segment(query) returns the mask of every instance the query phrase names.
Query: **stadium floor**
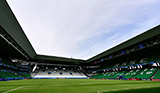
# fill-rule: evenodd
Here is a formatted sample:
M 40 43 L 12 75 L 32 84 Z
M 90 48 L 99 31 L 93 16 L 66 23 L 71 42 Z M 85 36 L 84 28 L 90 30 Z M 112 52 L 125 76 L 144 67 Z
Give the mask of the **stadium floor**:
M 31 79 L 29 80 L 25 80 L 7 81 L 1 81 L 0 84 L 0 93 L 160 93 L 160 82 L 156 81 L 133 81 L 115 80 L 103 80 L 85 79 Z

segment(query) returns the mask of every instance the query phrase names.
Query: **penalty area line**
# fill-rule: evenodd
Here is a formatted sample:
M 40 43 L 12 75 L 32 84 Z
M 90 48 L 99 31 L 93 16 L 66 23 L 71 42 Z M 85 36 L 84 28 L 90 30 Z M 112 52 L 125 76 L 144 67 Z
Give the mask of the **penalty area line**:
M 24 87 L 22 86 L 15 88 L 1 93 L 7 93 L 20 89 Z

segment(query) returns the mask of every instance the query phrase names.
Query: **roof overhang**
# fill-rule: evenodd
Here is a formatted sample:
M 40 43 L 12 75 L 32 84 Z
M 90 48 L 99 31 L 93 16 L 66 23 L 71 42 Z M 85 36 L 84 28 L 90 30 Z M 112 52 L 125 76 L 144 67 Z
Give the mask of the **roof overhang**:
M 71 58 L 57 57 L 53 56 L 41 55 L 37 55 L 34 59 L 34 60 L 45 61 L 43 60 L 48 61 L 55 63 L 53 62 L 63 62 L 61 63 L 65 62 L 69 62 L 76 63 L 74 62 L 79 63 L 84 63 L 85 61 L 86 60 L 76 59 Z
M 7 3 L 6 0 L 1 0 L 0 3 L 0 24 L 1 26 L 12 39 L 17 42 L 18 45 L 32 58 L 34 58 L 36 55 L 36 53 L 29 41 L 22 29 L 15 16 Z
M 155 36 L 160 34 L 160 25 L 157 26 L 139 35 L 124 42 L 114 47 L 99 54 L 87 60 L 87 62 L 90 62 L 95 61 L 95 60 L 103 57 L 111 54 L 118 51 L 131 46 L 138 43 L 150 38 L 154 37 Z

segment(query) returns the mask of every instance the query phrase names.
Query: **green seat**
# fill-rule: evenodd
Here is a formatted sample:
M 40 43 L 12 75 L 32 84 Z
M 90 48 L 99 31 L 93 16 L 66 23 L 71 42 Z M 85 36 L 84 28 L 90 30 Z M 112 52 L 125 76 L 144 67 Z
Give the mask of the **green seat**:
M 153 68 L 149 69 L 147 68 L 145 69 L 144 69 L 138 74 L 133 78 L 138 79 L 150 79 L 153 75 L 158 69 L 159 68 Z
M 133 78 L 133 76 L 134 76 L 142 70 L 138 69 L 136 70 L 132 70 L 126 73 L 123 78 Z
M 160 70 L 154 75 L 153 79 L 160 79 Z

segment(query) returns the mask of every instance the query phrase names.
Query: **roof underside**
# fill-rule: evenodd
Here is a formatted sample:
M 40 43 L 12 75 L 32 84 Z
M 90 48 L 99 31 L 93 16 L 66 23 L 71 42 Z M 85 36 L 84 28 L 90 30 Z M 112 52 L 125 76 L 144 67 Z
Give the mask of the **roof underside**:
M 95 61 L 95 60 L 103 57 L 113 53 L 115 52 L 123 49 L 133 45 L 145 40 L 151 38 L 152 37 L 160 34 L 160 25 L 147 31 L 129 40 L 127 40 L 127 41 L 120 44 L 114 47 L 99 54 L 87 60 L 87 62 L 90 62 Z
M 39 60 L 43 60 L 57 62 L 76 62 L 80 63 L 85 62 L 85 60 L 75 59 L 70 58 L 58 57 L 52 56 L 42 55 L 38 55 L 33 59 Z
M 0 24 L 2 28 L 6 31 L 6 34 L 7 32 L 9 36 L 10 34 L 10 38 L 11 36 L 13 40 L 16 41 L 19 46 L 21 46 L 22 49 L 32 58 L 34 58 L 36 55 L 36 53 L 33 48 L 28 39 L 24 33 L 22 29 L 14 15 L 12 11 L 8 5 L 6 1 L 7 0 L 1 0 L 0 3 Z

